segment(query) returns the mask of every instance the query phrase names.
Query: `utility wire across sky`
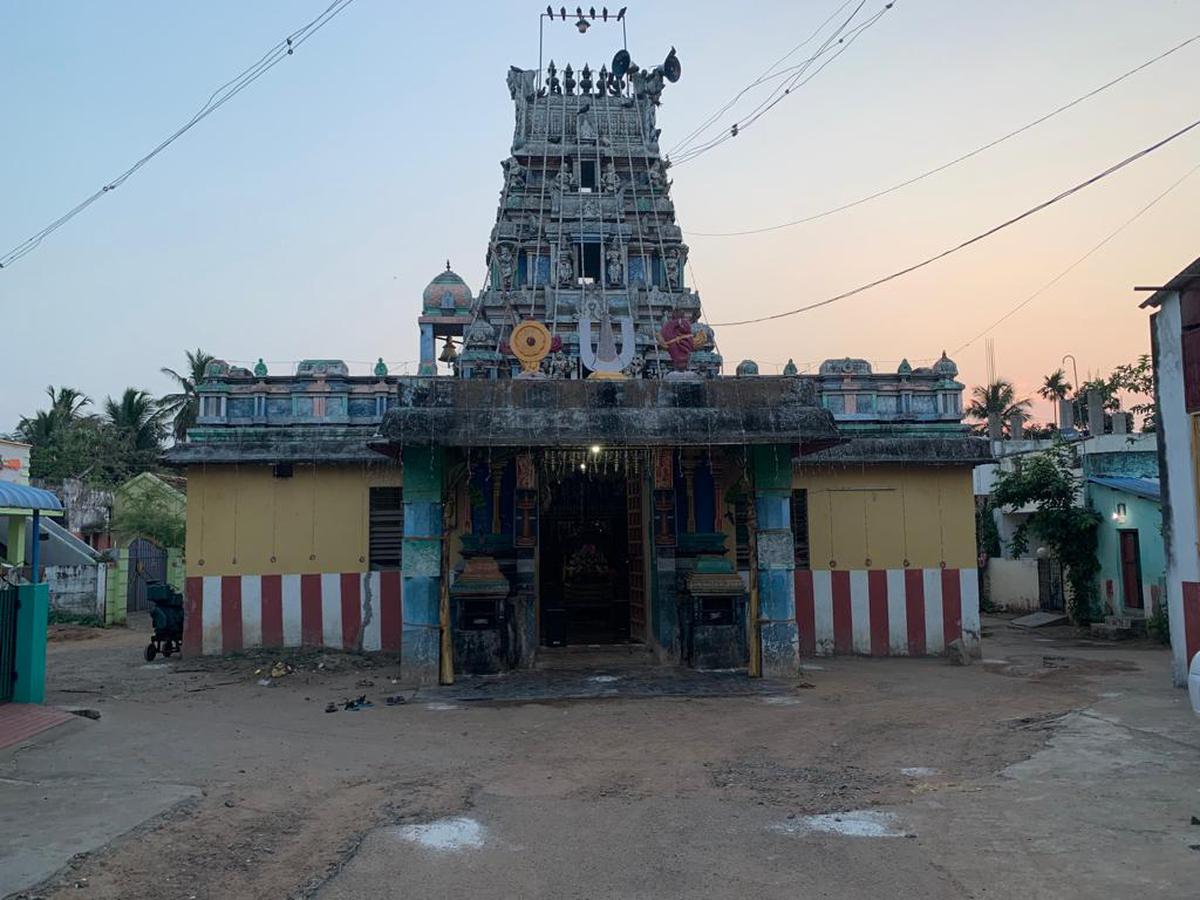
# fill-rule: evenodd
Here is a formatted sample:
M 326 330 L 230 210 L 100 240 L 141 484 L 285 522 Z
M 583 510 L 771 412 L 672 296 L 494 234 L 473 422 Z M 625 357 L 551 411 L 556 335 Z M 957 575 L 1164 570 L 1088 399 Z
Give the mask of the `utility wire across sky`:
M 717 136 L 700 145 L 683 151 L 671 161 L 673 165 L 682 165 L 713 149 L 723 143 L 736 137 L 796 90 L 809 82 L 841 55 L 867 30 L 878 22 L 895 4 L 891 1 L 860 24 L 848 29 L 850 24 L 865 4 L 862 0 L 845 21 L 824 40 L 819 50 L 806 60 L 790 68 L 798 70 L 786 84 L 777 87 L 748 114 Z M 832 54 L 809 75 L 808 70 L 812 63 L 832 50 Z M 783 73 L 776 73 L 760 80 L 767 80 Z
M 1056 284 L 1109 243 L 1197 172 L 1200 171 L 1200 164 L 1197 164 L 1170 185 L 1104 238 L 1053 278 L 1044 284 L 987 327 L 952 351 L 957 354 L 1010 318 Z
M 1001 144 L 1043 123 L 1105 91 L 1200 40 L 1200 33 L 1189 38 L 1105 83 L 1026 124 L 951 160 L 894 185 L 852 201 L 800 218 L 769 226 L 726 232 L 709 232 L 684 230 L 689 237 L 730 237 L 754 235 L 785 229 L 821 219 L 882 197 L 931 177 Z
M 711 323 L 714 328 L 754 324 L 786 318 L 836 303 L 921 269 L 984 240 L 1066 199 L 1156 151 L 1200 126 L 1199 118 L 1179 130 L 1087 179 L 1043 202 L 954 246 L 914 264 L 855 288 L 829 298 L 786 311 L 754 318 L 722 323 Z
M 37 248 L 43 240 L 108 193 L 119 187 L 136 172 L 200 122 L 214 112 L 287 57 L 355 0 L 333 0 L 319 15 L 300 28 L 291 33 L 265 53 L 259 60 L 214 91 L 203 106 L 185 123 L 148 153 L 67 212 L 0 257 L 0 270 L 9 266 Z

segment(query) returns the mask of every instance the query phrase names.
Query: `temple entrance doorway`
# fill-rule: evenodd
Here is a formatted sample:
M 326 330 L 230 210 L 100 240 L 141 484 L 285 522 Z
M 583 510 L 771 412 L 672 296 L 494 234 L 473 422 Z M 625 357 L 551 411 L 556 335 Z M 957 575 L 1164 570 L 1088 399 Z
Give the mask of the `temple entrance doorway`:
M 645 622 L 645 588 L 641 478 L 640 466 L 614 468 L 607 472 L 603 466 L 581 463 L 568 474 L 554 481 L 548 506 L 541 515 L 540 530 L 539 586 L 542 646 L 617 644 L 644 641 Z

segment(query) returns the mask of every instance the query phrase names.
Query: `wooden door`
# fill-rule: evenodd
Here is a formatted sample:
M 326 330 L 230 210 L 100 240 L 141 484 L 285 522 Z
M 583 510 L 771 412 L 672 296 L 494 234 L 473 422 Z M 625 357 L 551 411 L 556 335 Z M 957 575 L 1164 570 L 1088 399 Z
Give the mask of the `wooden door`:
M 1143 598 L 1138 531 L 1133 529 L 1119 531 L 1121 572 L 1123 589 L 1123 603 L 1126 608 L 1143 609 Z
M 627 557 L 629 589 L 629 632 L 631 640 L 642 641 L 646 640 L 646 585 L 644 540 L 643 485 L 644 472 L 642 466 L 635 463 L 630 466 L 626 479 Z

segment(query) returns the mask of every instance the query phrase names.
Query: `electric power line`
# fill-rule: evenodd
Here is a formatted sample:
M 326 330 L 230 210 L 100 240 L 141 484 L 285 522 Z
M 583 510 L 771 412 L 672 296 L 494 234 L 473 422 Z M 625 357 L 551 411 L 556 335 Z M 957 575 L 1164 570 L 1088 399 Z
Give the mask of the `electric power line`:
M 914 264 L 838 295 L 791 310 L 755 318 L 724 323 L 713 323 L 711 327 L 731 327 L 781 319 L 826 306 L 853 296 L 916 271 L 990 237 L 1081 191 L 1150 154 L 1196 128 L 1200 125 L 1199 118 L 1163 139 L 1113 165 L 1099 173 L 1039 204 L 956 245 Z
M 847 50 L 868 29 L 875 24 L 894 6 L 894 2 L 890 2 L 862 23 L 846 31 L 847 27 L 864 5 L 864 0 L 855 9 L 843 24 L 830 35 L 814 55 L 795 67 L 799 70 L 786 85 L 778 86 L 745 117 L 717 136 L 698 146 L 685 151 L 678 159 L 672 161 L 673 165 L 681 165 L 738 136 L 798 88 L 804 86 Z M 837 38 L 836 51 L 813 72 L 806 75 L 809 66 L 827 52 Z
M 1061 280 L 1114 239 L 1198 171 L 1200 171 L 1200 164 L 1197 164 L 1129 218 L 1061 272 L 976 335 L 955 349 L 955 355 L 960 352 L 1007 320 Z
M 105 184 L 70 210 L 0 257 L 0 269 L 9 266 L 37 248 L 42 241 L 106 194 L 120 186 L 140 169 L 201 121 L 218 109 L 284 59 L 355 0 L 333 0 L 319 15 L 300 28 L 292 32 L 269 50 L 253 64 L 215 90 L 201 108 L 186 122 L 149 152 L 120 174 Z
M 839 14 L 854 1 L 845 0 L 842 4 L 832 13 L 803 41 L 796 45 L 765 70 L 752 82 L 740 91 L 707 119 L 670 149 L 667 155 L 673 155 L 683 152 L 692 141 L 705 131 L 749 91 L 771 78 L 779 77 L 795 68 L 794 66 L 776 73 L 774 70 L 796 52 L 808 44 Z M 797 65 L 803 65 L 812 61 L 812 57 Z
M 1086 93 L 1066 103 L 1030 122 L 960 156 L 892 186 L 854 200 L 801 218 L 770 226 L 727 232 L 712 232 L 684 231 L 690 237 L 729 237 L 753 235 L 780 230 L 815 221 L 869 202 L 909 186 L 941 172 L 997 146 L 1043 123 L 1101 93 L 1192 44 L 1200 40 L 1199 33 Z

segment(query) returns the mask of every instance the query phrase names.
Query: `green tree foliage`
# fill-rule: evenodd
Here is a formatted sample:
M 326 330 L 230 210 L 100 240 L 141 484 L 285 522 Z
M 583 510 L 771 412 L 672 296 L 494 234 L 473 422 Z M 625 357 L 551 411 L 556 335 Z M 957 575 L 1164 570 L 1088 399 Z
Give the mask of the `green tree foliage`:
M 111 528 L 123 541 L 141 537 L 148 538 L 163 547 L 183 547 L 185 537 L 185 513 L 161 491 L 147 489 L 140 491 L 130 491 L 124 495 L 115 510 Z
M 1149 354 L 1142 354 L 1132 363 L 1117 366 L 1110 377 L 1110 382 L 1116 390 L 1126 392 L 1142 400 L 1129 406 L 1129 410 L 1143 419 L 1142 431 L 1153 432 L 1157 427 L 1157 411 L 1155 401 L 1155 385 L 1153 365 Z
M 1063 565 L 1071 589 L 1070 612 L 1076 624 L 1087 625 L 1099 615 L 1096 583 L 1100 568 L 1097 557 L 1099 513 L 1077 505 L 1081 494 L 1081 480 L 1073 471 L 1072 449 L 1065 442 L 1059 441 L 1047 451 L 1024 458 L 1015 469 L 998 473 L 992 497 L 997 506 L 1016 508 L 1033 505 L 1035 510 L 1014 534 L 1010 548 L 1015 556 L 1027 551 L 1030 534 L 1035 535 Z
M 1066 398 L 1071 390 L 1072 386 L 1067 380 L 1065 370 L 1061 367 L 1044 377 L 1042 386 L 1036 391 L 1042 398 L 1051 402 L 1054 406 L 1055 423 L 1058 423 L 1058 401 Z
M 194 426 L 199 413 L 199 396 L 196 391 L 196 386 L 202 382 L 208 364 L 214 360 L 213 356 L 198 348 L 194 351 L 186 351 L 187 366 L 184 375 L 170 368 L 161 368 L 162 373 L 174 380 L 179 390 L 165 396 L 159 402 L 164 415 L 173 422 L 172 430 L 176 442 L 186 442 L 188 429 Z
M 116 485 L 134 474 L 155 468 L 162 449 L 163 425 L 154 401 L 145 392 L 127 388 L 120 401 L 106 399 L 103 416 L 84 413 L 91 400 L 83 393 L 71 388 L 51 388 L 46 389 L 51 402 L 50 407 L 20 420 L 16 432 L 19 438 L 31 444 L 30 474 L 34 478 L 57 484 L 68 478 L 78 478 L 97 485 Z
M 1015 413 L 1027 414 L 1030 403 L 1027 399 L 1016 400 L 1015 386 L 1009 380 L 997 379 L 989 384 L 976 386 L 972 389 L 971 400 L 965 411 L 967 415 L 978 420 L 986 426 L 989 415 L 998 412 L 1007 429 L 1007 422 Z

